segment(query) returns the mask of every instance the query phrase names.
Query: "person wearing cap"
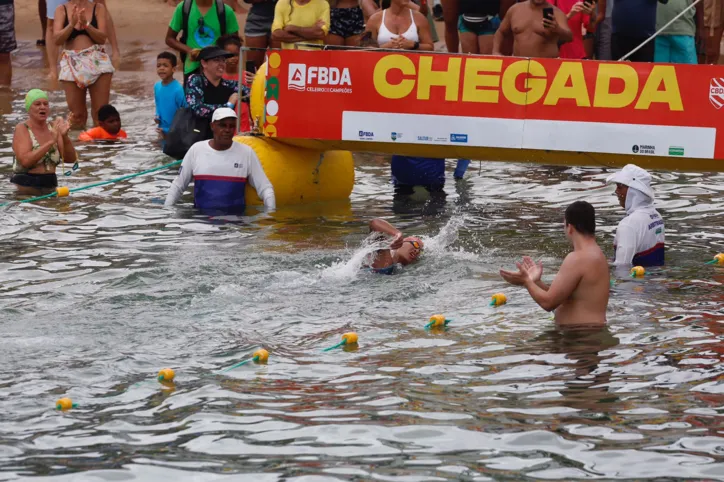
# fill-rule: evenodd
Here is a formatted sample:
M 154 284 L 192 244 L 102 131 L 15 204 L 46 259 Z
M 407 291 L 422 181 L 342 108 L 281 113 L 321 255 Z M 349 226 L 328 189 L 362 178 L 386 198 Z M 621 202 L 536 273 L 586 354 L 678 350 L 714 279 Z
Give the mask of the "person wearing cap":
M 417 261 L 424 248 L 424 243 L 420 238 L 412 236 L 406 237 L 396 228 L 386 221 L 378 218 L 371 221 L 369 225 L 370 232 L 380 233 L 380 235 L 385 235 L 392 236 L 393 238 L 389 248 L 378 250 L 369 262 L 367 267 L 374 273 L 390 275 L 394 274 L 398 265 L 406 266 Z
M 628 164 L 620 171 L 608 177 L 607 184 L 616 183 L 615 193 L 621 206 L 626 210 L 626 217 L 619 223 L 614 240 L 615 266 L 659 266 L 664 264 L 665 258 L 665 236 L 664 221 L 653 205 L 654 197 L 654 192 L 651 186 L 651 175 L 645 170 L 633 164 Z
M 226 214 L 241 214 L 246 209 L 245 188 L 247 182 L 255 189 L 266 210 L 270 211 L 275 209 L 275 196 L 273 188 L 265 173 L 257 156 L 251 147 L 232 141 L 236 131 L 237 113 L 229 107 L 223 107 L 216 110 L 213 114 L 211 125 L 213 139 L 195 143 L 184 157 L 178 176 L 173 182 L 164 204 L 169 207 L 177 202 L 192 180 L 194 181 L 194 206 L 206 212 L 220 212 Z
M 201 71 L 190 76 L 188 80 L 186 99 L 188 106 L 197 117 L 211 121 L 213 113 L 218 109 L 224 107 L 235 109 L 239 100 L 239 90 L 241 89 L 242 99 L 249 99 L 249 88 L 234 80 L 228 80 L 223 78 L 226 71 L 226 60 L 233 55 L 217 46 L 211 46 L 194 53 L 191 55 L 201 61 Z
M 10 181 L 18 187 L 18 192 L 25 194 L 36 194 L 56 188 L 58 184 L 56 173 L 56 168 L 61 162 L 76 163 L 78 156 L 68 135 L 70 127 L 67 121 L 58 117 L 51 125 L 48 121 L 50 114 L 50 107 L 47 93 L 38 89 L 31 89 L 25 97 L 25 108 L 28 113 L 28 120 L 17 125 L 14 133 L 12 145 L 14 157 L 12 170 L 13 174 Z

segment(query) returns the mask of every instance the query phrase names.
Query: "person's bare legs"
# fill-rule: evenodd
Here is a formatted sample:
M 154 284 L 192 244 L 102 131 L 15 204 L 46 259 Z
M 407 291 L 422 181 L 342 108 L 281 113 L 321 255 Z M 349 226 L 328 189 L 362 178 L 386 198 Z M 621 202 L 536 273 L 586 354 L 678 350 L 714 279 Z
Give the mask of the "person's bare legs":
M 84 129 L 86 127 L 88 114 L 87 115 L 86 93 L 86 89 L 79 88 L 74 82 L 62 81 L 61 83 L 66 95 L 66 100 L 70 113 L 69 121 L 72 128 Z
M 344 39 L 344 45 L 346 46 L 350 46 L 359 47 L 361 44 L 362 35 L 355 35 Z
M 481 53 L 477 50 L 479 49 L 478 42 L 478 36 L 471 32 L 461 32 L 459 35 L 462 53 L 469 53 L 476 54 Z M 492 53 L 492 46 L 491 51 Z
M 54 20 L 49 18 L 47 22 L 46 39 L 47 39 L 46 44 L 47 59 L 49 67 L 49 74 L 48 76 L 51 81 L 58 81 L 59 46 L 55 43 L 53 30 L 54 26 Z
M 47 7 L 46 0 L 38 0 L 38 7 L 39 15 L 41 26 L 42 44 L 40 40 L 36 43 L 39 45 L 45 45 L 47 36 Z
M 11 53 L 0 53 L 0 86 L 5 87 L 10 87 L 12 80 L 12 74 Z
M 268 36 L 255 36 L 253 37 L 247 36 L 245 40 L 246 40 L 246 46 L 252 48 L 267 49 L 269 46 L 269 40 Z M 253 61 L 258 69 L 264 62 L 264 51 L 247 51 L 247 61 Z
M 94 125 L 94 126 L 98 126 L 98 112 L 101 107 L 109 103 L 112 78 L 113 74 L 102 74 L 96 82 L 88 88 L 91 99 L 91 113 Z
M 482 35 L 477 37 L 478 49 L 479 49 L 478 53 L 484 55 L 491 55 L 493 50 L 494 35 Z
M 343 37 L 333 34 L 328 34 L 325 39 L 325 45 L 341 46 L 345 45 L 345 40 Z

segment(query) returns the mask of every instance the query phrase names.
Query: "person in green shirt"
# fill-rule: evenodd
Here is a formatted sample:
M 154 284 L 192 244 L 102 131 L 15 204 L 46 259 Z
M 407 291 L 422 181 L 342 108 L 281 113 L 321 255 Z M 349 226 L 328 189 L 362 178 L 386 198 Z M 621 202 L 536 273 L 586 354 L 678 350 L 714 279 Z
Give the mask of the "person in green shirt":
M 698 64 L 695 36 L 702 40 L 704 36 L 704 9 L 703 2 L 699 1 L 695 8 L 690 9 L 659 34 L 655 40 L 655 50 L 654 61 L 660 63 Z M 694 0 L 670 0 L 665 4 L 658 5 L 656 13 L 656 26 L 657 32 L 683 11 L 691 6 Z
M 233 9 L 220 0 L 191 0 L 191 6 L 188 17 L 188 32 L 185 32 L 181 39 L 178 38 L 179 33 L 184 30 L 183 19 L 183 10 L 186 2 L 181 2 L 176 8 L 168 29 L 165 43 L 170 47 L 180 52 L 185 61 L 184 68 L 184 79 L 186 80 L 190 74 L 194 73 L 200 66 L 199 62 L 192 61 L 189 55 L 191 51 L 214 45 L 219 37 L 229 34 L 238 34 L 239 26 Z M 225 30 L 222 29 L 218 13 L 222 7 L 225 13 Z

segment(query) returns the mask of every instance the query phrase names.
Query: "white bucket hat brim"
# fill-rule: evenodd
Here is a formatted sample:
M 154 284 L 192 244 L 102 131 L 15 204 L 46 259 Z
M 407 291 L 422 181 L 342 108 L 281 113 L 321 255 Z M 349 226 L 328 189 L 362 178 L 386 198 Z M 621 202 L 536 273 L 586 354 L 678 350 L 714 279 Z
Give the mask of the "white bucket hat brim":
M 622 184 L 639 191 L 653 200 L 654 198 L 654 192 L 651 186 L 651 175 L 645 170 L 633 164 L 627 164 L 622 170 L 615 173 L 608 177 L 606 181 L 607 184 L 617 183 Z

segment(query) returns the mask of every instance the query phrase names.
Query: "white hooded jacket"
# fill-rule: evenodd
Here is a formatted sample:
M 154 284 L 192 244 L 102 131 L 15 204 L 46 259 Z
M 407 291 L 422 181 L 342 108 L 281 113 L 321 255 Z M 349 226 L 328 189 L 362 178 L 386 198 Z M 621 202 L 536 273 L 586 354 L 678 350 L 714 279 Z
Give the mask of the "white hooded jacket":
M 633 187 L 629 187 L 625 203 L 626 217 L 619 223 L 614 240 L 615 256 L 615 266 L 659 266 L 664 264 L 665 250 L 664 220 L 653 206 L 653 199 Z

